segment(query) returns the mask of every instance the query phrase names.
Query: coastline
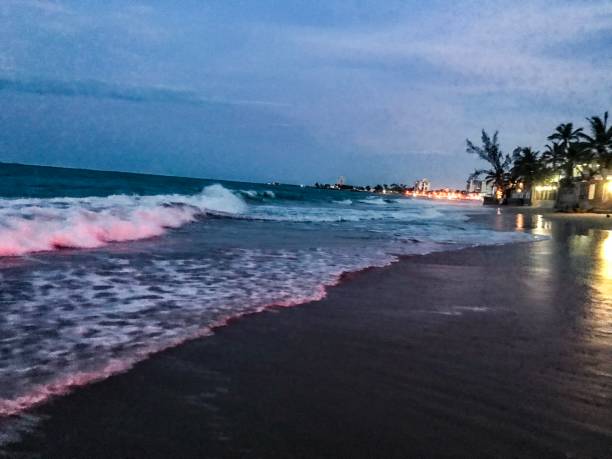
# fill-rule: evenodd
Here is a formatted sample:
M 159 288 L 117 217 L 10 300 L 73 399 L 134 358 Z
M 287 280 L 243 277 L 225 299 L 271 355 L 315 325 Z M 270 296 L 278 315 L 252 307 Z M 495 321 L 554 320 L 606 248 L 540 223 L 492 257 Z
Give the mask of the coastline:
M 31 411 L 42 419 L 32 433 L 7 448 L 7 458 L 44 454 L 48 457 L 344 457 L 466 456 L 601 457 L 612 448 L 610 422 L 611 390 L 610 281 L 595 254 L 602 242 L 594 228 L 610 229 L 610 220 L 550 215 L 524 209 L 504 209 L 501 218 L 487 215 L 495 229 L 516 228 L 519 214 L 525 227 L 541 224 L 551 239 L 536 242 L 474 248 L 406 257 L 390 266 L 346 274 L 338 285 L 328 288 L 327 298 L 293 308 L 276 308 L 230 321 L 232 326 L 215 329 L 215 334 L 157 354 L 127 372 L 79 389 Z M 593 238 L 592 244 L 572 255 L 570 239 L 575 236 Z

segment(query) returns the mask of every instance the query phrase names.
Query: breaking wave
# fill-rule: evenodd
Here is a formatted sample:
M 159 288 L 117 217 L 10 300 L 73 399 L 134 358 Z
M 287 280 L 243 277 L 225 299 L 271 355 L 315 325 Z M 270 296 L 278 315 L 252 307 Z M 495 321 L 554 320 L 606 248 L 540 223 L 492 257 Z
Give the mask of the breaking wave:
M 98 248 L 113 242 L 132 241 L 163 235 L 168 229 L 178 228 L 205 216 L 213 216 L 266 221 L 315 223 L 336 222 L 361 222 L 379 220 L 389 220 L 413 222 L 437 219 L 462 220 L 466 218 L 461 209 L 445 208 L 441 206 L 396 206 L 396 201 L 375 197 L 370 197 L 360 201 L 362 207 L 354 208 L 352 200 L 334 201 L 332 206 L 292 205 L 278 205 L 265 203 L 266 199 L 278 199 L 274 192 L 267 190 L 260 191 L 246 190 L 232 191 L 218 184 L 205 187 L 199 194 L 189 195 L 172 194 L 143 196 L 139 195 L 113 195 L 105 197 L 0 199 L 0 256 L 18 256 L 36 252 L 51 251 L 66 248 Z M 259 202 L 247 205 L 248 200 Z M 376 205 L 363 207 L 363 203 Z
M 276 194 L 270 190 L 259 191 L 251 190 L 240 190 L 239 193 L 243 198 L 249 201 L 260 202 L 276 198 Z
M 114 195 L 106 197 L 33 199 L 0 199 L 0 256 L 16 256 L 34 252 L 48 251 L 64 248 L 96 248 L 111 242 L 138 240 L 161 235 L 169 228 L 177 228 L 194 221 L 200 216 L 208 214 L 231 215 L 241 214 L 247 210 L 247 206 L 243 200 L 222 186 L 217 184 L 205 187 L 201 193 L 194 195 L 164 195 L 144 196 Z

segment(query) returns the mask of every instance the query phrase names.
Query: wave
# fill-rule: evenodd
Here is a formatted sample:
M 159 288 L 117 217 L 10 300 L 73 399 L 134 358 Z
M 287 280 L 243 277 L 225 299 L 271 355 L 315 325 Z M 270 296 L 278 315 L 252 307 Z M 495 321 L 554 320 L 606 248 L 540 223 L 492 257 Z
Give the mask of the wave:
M 462 209 L 441 206 L 443 205 L 421 206 L 413 208 L 376 206 L 371 208 L 363 207 L 359 208 L 349 204 L 350 200 L 334 201 L 335 206 L 295 206 L 261 205 L 250 207 L 248 213 L 230 216 L 234 218 L 283 222 L 324 223 L 383 221 L 410 223 L 424 223 L 436 220 L 447 222 L 451 221 L 462 222 L 469 218 Z
M 371 196 L 364 199 L 358 201 L 365 204 L 381 205 L 392 204 L 396 204 L 399 200 L 397 199 L 385 198 L 373 196 Z
M 114 242 L 138 240 L 163 235 L 168 228 L 177 228 L 194 221 L 199 216 L 208 214 L 235 215 L 246 212 L 247 206 L 242 199 L 220 185 L 216 184 L 204 188 L 201 193 L 194 195 L 165 195 L 143 196 L 113 195 L 108 197 L 31 199 L 0 199 L 0 256 L 17 256 L 34 252 L 49 251 L 64 248 L 95 248 Z
M 265 201 L 269 199 L 275 199 L 276 195 L 273 191 L 269 190 L 260 191 L 250 190 L 239 190 L 238 193 L 245 199 L 249 201 L 260 202 Z
M 216 184 L 205 187 L 200 193 L 193 195 L 170 194 L 145 196 L 137 195 L 113 195 L 105 197 L 63 198 L 34 198 L 0 199 L 0 256 L 18 256 L 35 252 L 50 251 L 66 248 L 96 248 L 115 242 L 139 240 L 163 235 L 168 229 L 180 227 L 206 215 L 215 217 L 286 222 L 324 223 L 387 220 L 414 222 L 438 219 L 464 220 L 465 215 L 455 209 L 447 211 L 439 206 L 409 208 L 383 207 L 396 201 L 377 197 L 370 197 L 360 201 L 376 205 L 377 209 L 353 208 L 351 199 L 333 201 L 342 207 L 296 205 L 292 206 L 266 203 L 268 199 L 283 199 L 270 190 L 257 191 L 251 190 L 232 191 Z M 248 206 L 247 201 L 258 201 Z

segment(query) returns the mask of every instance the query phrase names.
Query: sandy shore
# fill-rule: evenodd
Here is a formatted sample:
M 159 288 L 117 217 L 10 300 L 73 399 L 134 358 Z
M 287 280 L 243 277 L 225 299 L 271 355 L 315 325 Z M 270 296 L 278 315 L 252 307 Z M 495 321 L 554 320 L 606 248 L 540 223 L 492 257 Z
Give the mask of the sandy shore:
M 239 319 L 210 336 L 161 353 L 128 372 L 77 390 L 33 411 L 38 425 L 4 453 L 9 457 L 82 458 L 255 457 L 259 458 L 553 457 L 612 457 L 612 232 L 612 221 L 604 216 L 542 215 L 536 210 L 504 210 L 503 215 L 487 217 L 497 229 L 526 228 L 549 238 L 539 242 L 471 249 L 406 258 L 390 267 L 351 274 L 322 301 L 288 309 L 277 309 Z

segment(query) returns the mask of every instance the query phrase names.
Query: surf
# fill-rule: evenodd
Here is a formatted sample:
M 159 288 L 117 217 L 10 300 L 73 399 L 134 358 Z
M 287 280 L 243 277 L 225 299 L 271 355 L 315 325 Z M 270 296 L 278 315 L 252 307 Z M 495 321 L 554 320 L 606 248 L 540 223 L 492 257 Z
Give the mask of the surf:
M 157 195 L 149 196 L 127 195 L 113 195 L 105 197 L 4 199 L 0 200 L 0 256 L 17 256 L 35 252 L 51 251 L 67 248 L 98 248 L 113 242 L 134 241 L 163 235 L 169 229 L 178 228 L 208 214 L 237 215 L 246 212 L 247 206 L 243 200 L 221 185 L 215 184 L 206 187 L 197 195 Z

